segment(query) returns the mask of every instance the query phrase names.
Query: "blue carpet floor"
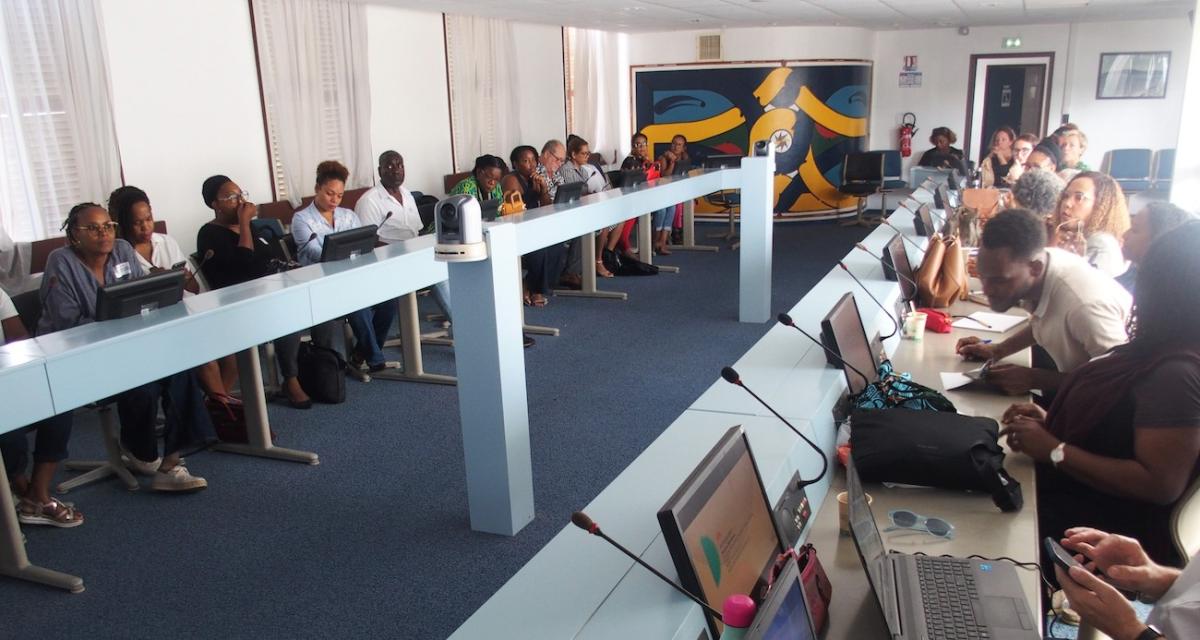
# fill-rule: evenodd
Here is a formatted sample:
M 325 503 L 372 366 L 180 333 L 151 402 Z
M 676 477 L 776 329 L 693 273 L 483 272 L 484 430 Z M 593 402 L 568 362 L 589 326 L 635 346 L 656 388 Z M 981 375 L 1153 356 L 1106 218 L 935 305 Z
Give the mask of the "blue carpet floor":
M 536 519 L 514 538 L 473 533 L 468 525 L 456 388 L 384 381 L 348 382 L 348 402 L 303 412 L 272 404 L 269 414 L 281 445 L 320 453 L 321 465 L 311 466 L 209 452 L 188 457 L 189 468 L 210 480 L 209 489 L 193 495 L 163 495 L 146 490 L 130 493 L 111 480 L 67 494 L 88 517 L 83 527 L 67 530 L 27 527 L 28 551 L 36 563 L 82 575 L 88 590 L 76 595 L 0 578 L 0 637 L 211 638 L 337 638 L 348 637 L 441 638 L 447 636 L 567 523 L 571 512 L 588 503 L 627 465 L 770 327 L 737 323 L 737 253 L 723 249 L 717 254 L 677 252 L 661 262 L 681 266 L 682 273 L 603 281 L 602 287 L 629 292 L 628 302 L 552 297 L 549 307 L 527 310 L 527 322 L 560 327 L 561 337 L 542 337 L 526 354 Z M 816 223 L 776 225 L 773 308 L 788 309 L 864 236 L 867 230 Z M 92 420 L 77 421 L 71 452 L 78 457 L 98 456 L 102 448 Z M 453 353 L 448 347 L 425 347 L 426 370 L 453 373 Z

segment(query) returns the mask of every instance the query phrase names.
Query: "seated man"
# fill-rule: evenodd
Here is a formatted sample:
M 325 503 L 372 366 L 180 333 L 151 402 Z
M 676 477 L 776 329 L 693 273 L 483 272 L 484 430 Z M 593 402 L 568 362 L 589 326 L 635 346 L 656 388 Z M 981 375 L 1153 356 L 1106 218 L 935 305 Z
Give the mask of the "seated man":
M 1031 314 L 1028 324 L 1014 335 L 997 344 L 988 344 L 974 336 L 959 340 L 955 349 L 960 355 L 973 360 L 998 360 L 1036 344 L 1044 348 L 1054 361 L 1057 371 L 1030 368 L 1009 364 L 995 364 L 988 369 L 986 381 L 1011 394 L 1025 393 L 1033 389 L 1054 391 L 1066 375 L 1088 361 L 1127 341 L 1126 324 L 1132 303 L 1131 297 L 1119 284 L 1090 266 L 1086 260 L 1069 252 L 1046 247 L 1045 221 L 1027 210 L 1009 209 L 992 218 L 984 228 L 977 260 L 977 267 L 984 292 L 993 311 L 1003 312 L 1018 304 Z

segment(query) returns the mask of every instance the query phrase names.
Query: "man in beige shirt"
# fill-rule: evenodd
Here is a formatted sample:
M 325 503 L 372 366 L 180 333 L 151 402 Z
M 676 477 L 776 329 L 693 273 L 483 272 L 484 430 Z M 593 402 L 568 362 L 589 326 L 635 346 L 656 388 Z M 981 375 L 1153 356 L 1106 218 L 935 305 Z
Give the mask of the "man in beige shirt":
M 969 359 L 995 361 L 1034 345 L 1042 346 L 1055 362 L 1058 371 L 1035 369 L 1009 364 L 995 364 L 988 368 L 985 381 L 1012 395 L 1035 390 L 1054 391 L 1068 372 L 1128 340 L 1126 326 L 1132 303 L 1130 295 L 1114 280 L 1090 265 L 1083 258 L 1061 250 L 1046 247 L 1046 232 L 1042 219 L 1024 209 L 1011 209 L 996 216 L 984 227 L 976 268 L 992 310 L 1002 312 L 1019 305 L 1031 314 L 1029 323 L 1014 335 L 997 344 L 989 344 L 974 336 L 958 340 L 957 353 Z

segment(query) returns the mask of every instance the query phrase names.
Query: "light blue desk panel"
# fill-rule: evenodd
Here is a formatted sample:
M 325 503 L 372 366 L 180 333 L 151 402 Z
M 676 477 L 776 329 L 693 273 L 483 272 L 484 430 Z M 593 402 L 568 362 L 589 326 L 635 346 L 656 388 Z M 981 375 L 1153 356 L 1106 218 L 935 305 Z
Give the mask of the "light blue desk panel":
M 582 197 L 578 203 L 538 207 L 521 214 L 506 216 L 492 224 L 512 223 L 520 225 L 517 240 L 519 254 L 524 254 L 559 242 L 563 242 L 601 228 L 656 210 L 724 189 L 740 187 L 740 169 L 707 170 L 694 176 L 665 177 L 646 184 L 628 188 L 613 189 Z
M 431 235 L 378 247 L 370 254 L 352 259 L 311 265 L 287 272 L 285 276 L 291 282 L 308 283 L 311 301 L 311 319 L 314 324 L 342 316 L 349 312 L 367 307 L 420 289 L 448 279 L 446 264 L 435 260 L 433 253 L 435 237 Z
M 761 472 L 768 478 L 783 478 L 795 459 L 808 466 L 802 473 L 811 474 L 821 466 L 814 452 L 777 420 L 686 411 L 584 509 L 608 535 L 639 555 L 662 536 L 655 514 L 727 429 L 738 424 L 745 426 Z M 479 638 L 575 638 L 620 582 L 644 570 L 608 544 L 568 523 L 559 533 L 450 637 L 465 640 Z M 781 494 L 784 484 L 776 482 L 767 491 L 774 501 Z M 669 576 L 675 574 L 670 560 L 655 565 Z M 795 425 L 811 434 L 813 428 L 801 420 Z M 537 616 L 529 615 L 530 602 L 537 602 Z M 672 637 L 652 634 L 614 637 Z M 687 615 L 687 606 L 680 608 L 680 618 Z
M 141 316 L 88 324 L 39 337 L 33 341 L 45 354 L 47 375 L 54 399 L 54 413 L 60 413 L 305 328 L 313 325 L 307 286 L 287 282 L 282 275 L 273 275 L 185 299 L 181 303 Z
M 44 358 L 19 352 L 0 353 L 0 434 L 28 425 L 54 413 L 53 402 L 46 374 Z

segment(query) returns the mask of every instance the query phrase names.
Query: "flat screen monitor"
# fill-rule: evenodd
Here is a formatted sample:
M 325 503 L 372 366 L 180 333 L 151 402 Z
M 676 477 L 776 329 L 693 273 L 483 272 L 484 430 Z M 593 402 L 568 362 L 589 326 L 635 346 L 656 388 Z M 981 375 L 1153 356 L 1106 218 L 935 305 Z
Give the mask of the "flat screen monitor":
M 98 321 L 123 318 L 150 312 L 156 309 L 173 305 L 181 300 L 187 273 L 182 268 L 152 274 L 138 279 L 120 282 L 102 287 L 98 290 L 96 304 L 96 316 Z
M 744 430 L 739 426 L 729 429 L 658 512 L 659 522 L 683 587 L 719 611 L 727 597 L 734 594 L 745 594 L 761 604 L 772 567 L 784 546 Z M 724 625 L 710 616 L 708 621 L 712 637 L 719 637 Z
M 647 179 L 645 170 L 640 168 L 622 170 L 620 174 L 620 183 L 622 188 L 627 188 L 646 183 Z
M 364 254 L 371 253 L 377 244 L 377 225 L 366 225 L 349 230 L 326 235 L 323 240 L 321 262 L 328 262 L 351 258 Z
M 866 384 L 857 372 L 861 372 L 870 383 L 878 381 L 877 363 L 864 329 L 856 303 L 852 293 L 847 292 L 834 306 L 829 313 L 822 321 L 822 336 L 830 343 L 825 345 L 838 354 L 845 362 L 842 367 L 851 396 L 863 391 Z
M 582 197 L 586 184 L 585 182 L 572 183 L 559 185 L 556 191 L 554 202 L 556 204 L 564 204 L 577 202 Z
M 906 302 L 912 300 L 917 293 L 914 286 L 915 274 L 907 255 L 903 237 L 898 232 L 883 249 L 883 263 L 886 279 L 898 281 L 900 285 L 902 299 Z
M 947 184 L 950 190 L 958 191 L 961 187 L 961 183 L 957 171 L 951 169 L 951 171 L 947 178 Z
M 950 187 L 942 183 L 935 191 L 935 204 L 938 204 L 937 208 L 944 211 L 956 207 L 956 201 Z
M 481 219 L 484 221 L 495 221 L 499 216 L 499 211 L 501 204 L 501 199 L 488 199 L 480 203 L 481 213 Z
M 930 205 L 927 203 L 921 205 L 915 213 L 913 221 L 916 234 L 922 237 L 928 237 L 934 233 L 936 233 L 936 229 L 931 212 Z
M 783 569 L 772 585 L 766 599 L 758 610 L 752 623 L 743 636 L 743 640 L 813 640 L 817 638 L 802 581 L 799 566 L 794 558 L 789 558 Z
M 733 154 L 715 154 L 707 156 L 704 160 L 703 168 L 711 169 L 734 168 L 739 167 L 742 157 L 741 155 Z

